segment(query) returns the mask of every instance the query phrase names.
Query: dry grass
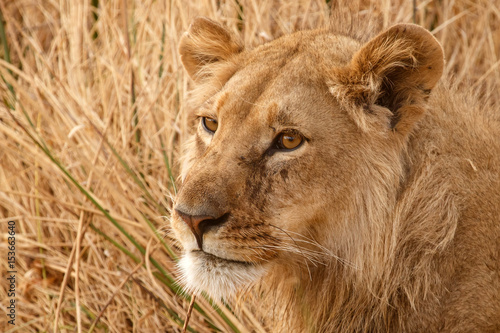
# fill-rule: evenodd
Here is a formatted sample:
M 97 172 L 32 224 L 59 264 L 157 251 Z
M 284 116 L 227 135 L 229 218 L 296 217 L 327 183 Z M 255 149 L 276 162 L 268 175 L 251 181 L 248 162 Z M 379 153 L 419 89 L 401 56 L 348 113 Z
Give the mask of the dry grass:
M 168 216 L 175 187 L 171 180 L 176 178 L 179 148 L 186 137 L 188 120 L 183 110 L 183 99 L 190 84 L 180 65 L 175 46 L 193 16 L 204 15 L 222 21 L 242 36 L 248 46 L 253 46 L 292 30 L 326 25 L 329 21 L 329 10 L 325 1 L 305 0 L 291 2 L 267 0 L 120 1 L 0 0 L 9 52 L 2 41 L 0 68 L 0 92 L 3 102 L 0 108 L 0 273 L 0 332 L 88 331 L 102 310 L 94 332 L 180 332 L 190 302 L 171 281 L 176 278 L 175 259 L 168 251 L 179 252 L 168 233 Z M 475 89 L 486 104 L 500 105 L 500 0 L 418 1 L 415 22 L 433 31 L 444 46 L 447 59 L 446 74 L 468 89 Z M 250 300 L 240 306 L 237 319 L 223 304 L 217 313 L 206 300 L 198 300 L 189 327 L 199 332 L 210 332 L 213 325 L 224 331 L 264 331 L 249 309 L 254 308 Z M 15 328 L 6 323 L 7 222 L 17 221 L 17 315 Z M 382 29 L 396 22 L 413 22 L 413 9 L 411 0 L 377 1 L 375 7 L 362 0 L 361 18 L 374 17 Z

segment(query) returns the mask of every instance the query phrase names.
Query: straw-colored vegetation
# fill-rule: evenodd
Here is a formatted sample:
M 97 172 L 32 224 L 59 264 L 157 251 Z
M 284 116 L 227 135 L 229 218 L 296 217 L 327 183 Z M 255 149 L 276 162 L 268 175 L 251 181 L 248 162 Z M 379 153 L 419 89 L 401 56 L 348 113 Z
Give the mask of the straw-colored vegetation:
M 168 232 L 168 219 L 177 176 L 179 151 L 188 131 L 189 119 L 183 109 L 183 102 L 191 83 L 182 69 L 176 47 L 180 36 L 194 16 L 204 15 L 226 23 L 251 47 L 293 30 L 328 25 L 330 1 L 311 0 L 291 1 L 267 0 L 113 1 L 0 0 L 2 15 L 0 61 L 0 236 L 0 331 L 5 332 L 180 332 L 189 306 L 189 295 L 183 295 L 176 284 L 175 255 L 178 251 Z M 445 74 L 465 89 L 475 90 L 484 103 L 499 106 L 500 99 L 500 0 L 417 1 L 415 9 L 411 0 L 361 2 L 360 15 L 362 22 L 372 17 L 381 29 L 397 22 L 415 22 L 431 30 L 444 46 L 447 62 Z M 257 306 L 249 299 L 242 301 L 235 315 L 230 311 L 232 305 L 213 307 L 206 299 L 198 299 L 189 324 L 191 331 L 203 332 L 220 331 L 262 332 L 266 326 L 258 320 Z M 7 221 L 16 222 L 16 327 L 7 323 Z

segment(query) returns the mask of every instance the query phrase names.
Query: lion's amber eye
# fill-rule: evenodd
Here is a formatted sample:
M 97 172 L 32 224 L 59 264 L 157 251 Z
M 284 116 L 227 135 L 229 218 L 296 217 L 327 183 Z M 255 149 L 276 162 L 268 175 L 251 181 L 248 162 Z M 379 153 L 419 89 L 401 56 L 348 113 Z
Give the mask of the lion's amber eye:
M 291 150 L 299 147 L 303 141 L 304 140 L 301 134 L 290 132 L 285 132 L 280 134 L 278 138 L 277 145 L 279 149 L 284 149 Z
M 218 127 L 218 123 L 216 119 L 206 117 L 202 117 L 202 124 L 205 130 L 206 130 L 211 133 L 215 133 Z

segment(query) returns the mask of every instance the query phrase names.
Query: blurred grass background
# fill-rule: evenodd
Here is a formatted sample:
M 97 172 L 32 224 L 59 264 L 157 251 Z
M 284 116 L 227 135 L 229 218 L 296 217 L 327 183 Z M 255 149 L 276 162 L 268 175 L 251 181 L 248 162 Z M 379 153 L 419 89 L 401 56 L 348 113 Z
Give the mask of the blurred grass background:
M 191 297 L 182 294 L 174 282 L 176 278 L 175 263 L 179 249 L 169 233 L 168 220 L 177 177 L 180 148 L 188 133 L 189 118 L 183 101 L 192 84 L 182 69 L 177 53 L 178 40 L 194 16 L 203 15 L 224 23 L 252 47 L 291 31 L 338 24 L 329 20 L 331 1 L 229 0 L 156 1 L 152 0 L 42 0 L 0 0 L 1 21 L 0 33 L 0 274 L 3 278 L 7 271 L 7 221 L 16 221 L 16 256 L 17 262 L 16 327 L 7 324 L 7 279 L 0 279 L 0 332 L 181 332 Z M 447 60 L 445 75 L 458 85 L 477 94 L 481 102 L 498 108 L 500 100 L 500 0 L 438 0 L 432 1 L 385 0 L 381 1 L 360 1 L 359 14 L 362 21 L 373 21 L 380 30 L 398 22 L 414 22 L 432 31 L 444 47 Z M 233 305 L 199 299 L 189 323 L 191 332 L 265 332 L 273 323 L 261 323 L 258 314 L 258 302 L 247 297 L 232 313 Z

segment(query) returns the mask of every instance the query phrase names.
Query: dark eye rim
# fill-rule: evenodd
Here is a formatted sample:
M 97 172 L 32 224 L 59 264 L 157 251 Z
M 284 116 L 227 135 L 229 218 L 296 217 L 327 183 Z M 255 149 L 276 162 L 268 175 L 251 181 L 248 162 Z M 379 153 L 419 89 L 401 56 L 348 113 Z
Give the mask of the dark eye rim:
M 208 128 L 207 124 L 206 123 L 206 119 L 210 119 L 214 121 L 218 124 L 217 120 L 213 118 L 207 117 L 201 117 L 201 122 L 204 129 L 211 134 L 213 134 L 216 132 Z
M 304 143 L 307 139 L 306 137 L 297 131 L 283 131 L 278 134 L 273 141 L 272 145 L 271 146 L 268 150 L 268 155 L 272 155 L 277 152 L 290 152 L 299 149 Z M 284 135 L 289 135 L 300 136 L 302 140 L 301 141 L 296 147 L 292 148 L 287 148 L 283 145 L 282 140 L 283 136 L 286 136 Z

